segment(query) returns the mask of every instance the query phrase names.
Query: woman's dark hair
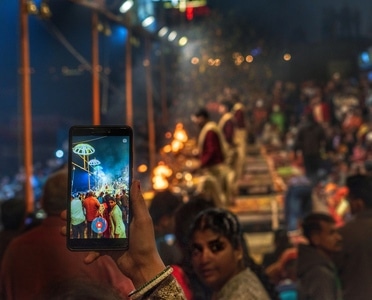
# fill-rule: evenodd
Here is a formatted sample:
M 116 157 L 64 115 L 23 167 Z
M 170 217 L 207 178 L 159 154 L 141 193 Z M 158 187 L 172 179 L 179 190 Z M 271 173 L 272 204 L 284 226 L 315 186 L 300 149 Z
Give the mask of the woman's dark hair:
M 262 267 L 255 262 L 249 254 L 247 244 L 244 238 L 240 223 L 236 215 L 227 210 L 219 208 L 212 208 L 200 212 L 195 218 L 188 236 L 190 241 L 193 234 L 198 230 L 204 230 L 209 229 L 216 233 L 220 234 L 229 240 L 235 250 L 236 249 L 241 246 L 243 250 L 243 263 L 244 267 L 249 268 L 254 272 L 268 293 L 271 299 L 279 299 L 279 298 L 274 285 L 270 282 Z
M 226 210 L 219 208 L 213 208 L 202 211 L 195 218 L 190 228 L 189 235 L 190 240 L 192 236 L 197 230 L 204 230 L 209 229 L 216 233 L 220 234 L 228 239 L 232 245 L 235 249 L 242 246 L 242 233 L 240 224 L 236 216 L 232 213 Z

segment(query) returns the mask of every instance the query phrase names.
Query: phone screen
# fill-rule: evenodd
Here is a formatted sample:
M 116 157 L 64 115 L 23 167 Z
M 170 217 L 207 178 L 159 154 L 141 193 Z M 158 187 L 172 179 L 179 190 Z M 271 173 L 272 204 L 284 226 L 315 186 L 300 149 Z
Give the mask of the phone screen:
M 68 167 L 69 173 L 68 216 L 67 245 L 70 250 L 123 250 L 129 247 L 129 228 L 131 216 L 130 209 L 130 185 L 132 181 L 132 170 L 133 138 L 132 129 L 127 126 L 72 126 L 69 133 L 69 158 Z

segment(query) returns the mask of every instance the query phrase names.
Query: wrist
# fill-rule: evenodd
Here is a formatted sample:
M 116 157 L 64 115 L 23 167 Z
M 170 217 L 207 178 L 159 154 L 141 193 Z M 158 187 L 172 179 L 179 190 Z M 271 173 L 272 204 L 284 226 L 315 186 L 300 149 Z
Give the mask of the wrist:
M 132 276 L 130 276 L 131 279 L 135 288 L 138 288 L 153 278 L 158 274 L 164 270 L 165 266 L 159 255 L 154 255 L 151 259 L 147 259 L 147 261 L 143 264 L 137 264 L 134 269 L 133 272 Z
M 136 287 L 136 290 L 132 291 L 128 296 L 132 299 L 148 299 L 148 297 L 144 296 L 148 293 L 152 293 L 150 292 L 154 289 L 157 289 L 160 284 L 164 281 L 168 279 L 171 274 L 172 274 L 173 270 L 170 266 L 166 266 L 162 271 L 139 287 Z

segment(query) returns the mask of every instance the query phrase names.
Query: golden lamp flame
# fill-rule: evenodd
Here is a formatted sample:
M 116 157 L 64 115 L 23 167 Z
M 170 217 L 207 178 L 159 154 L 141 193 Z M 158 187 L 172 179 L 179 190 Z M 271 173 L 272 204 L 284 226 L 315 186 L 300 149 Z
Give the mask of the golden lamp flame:
M 173 140 L 171 144 L 171 148 L 173 152 L 177 152 L 181 150 L 183 148 L 184 144 L 178 140 Z
M 168 177 L 172 175 L 172 171 L 168 166 L 163 163 L 165 162 L 159 162 L 157 167 L 155 167 L 153 172 L 155 176 L 161 176 Z
M 177 123 L 176 126 L 175 131 L 173 137 L 177 140 L 184 143 L 188 140 L 188 137 L 186 132 L 184 128 L 182 123 Z
M 158 175 L 157 175 L 152 178 L 153 185 L 153 189 L 156 190 L 164 190 L 168 188 L 169 187 L 169 183 L 168 183 L 167 179 L 162 176 Z

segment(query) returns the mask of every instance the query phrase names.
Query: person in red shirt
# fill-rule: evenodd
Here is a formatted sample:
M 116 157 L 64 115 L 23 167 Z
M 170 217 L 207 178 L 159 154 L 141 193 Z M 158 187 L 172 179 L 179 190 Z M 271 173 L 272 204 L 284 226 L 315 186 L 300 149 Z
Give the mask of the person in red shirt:
M 98 200 L 94 195 L 95 194 L 91 191 L 87 192 L 87 197 L 83 200 L 83 205 L 86 211 L 87 229 L 87 238 L 97 238 L 97 233 L 93 231 L 92 232 L 91 224 L 92 226 L 92 221 L 97 217 L 98 211 L 100 207 L 100 204 Z

